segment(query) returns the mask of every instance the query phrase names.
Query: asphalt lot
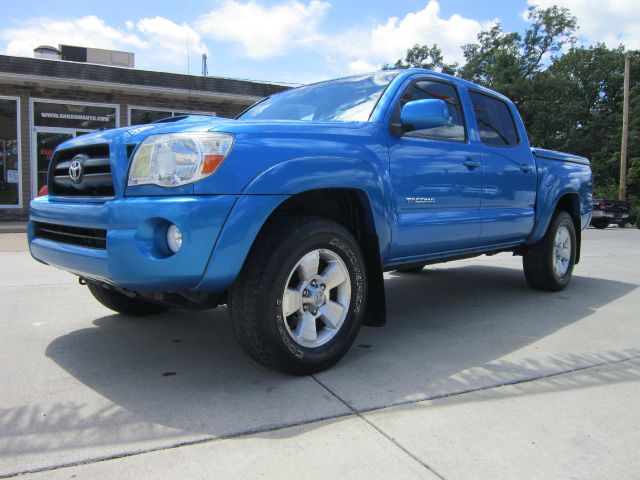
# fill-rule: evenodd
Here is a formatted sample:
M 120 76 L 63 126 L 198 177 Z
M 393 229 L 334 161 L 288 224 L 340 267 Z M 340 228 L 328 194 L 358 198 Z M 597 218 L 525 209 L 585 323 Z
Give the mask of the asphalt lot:
M 226 309 L 195 313 L 175 312 L 141 320 L 117 315 L 99 305 L 72 275 L 37 263 L 30 259 L 23 234 L 0 234 L 0 390 L 0 478 L 23 474 L 26 479 L 99 478 L 338 478 L 389 479 L 638 478 L 640 470 L 640 272 L 640 230 L 611 228 L 584 232 L 583 256 L 568 290 L 554 294 L 532 291 L 524 281 L 520 258 L 504 254 L 428 267 L 419 275 L 387 273 L 388 326 L 363 329 L 350 352 L 334 369 L 311 377 L 291 378 L 256 366 L 234 342 Z

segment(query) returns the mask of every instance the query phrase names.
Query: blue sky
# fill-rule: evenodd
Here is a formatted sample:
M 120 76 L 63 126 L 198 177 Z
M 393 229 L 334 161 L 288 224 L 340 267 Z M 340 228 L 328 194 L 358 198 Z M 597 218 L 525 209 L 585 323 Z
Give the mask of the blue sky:
M 3 4 L 3 21 L 0 27 L 0 51 L 6 54 L 31 56 L 33 48 L 40 44 L 71 44 L 136 52 L 136 66 L 140 68 L 185 73 L 200 73 L 201 55 L 205 51 L 209 58 L 209 75 L 301 83 L 374 69 L 387 62 L 393 62 L 415 43 L 428 44 L 437 43 L 443 50 L 447 61 L 461 61 L 460 45 L 474 40 L 478 32 L 499 20 L 505 30 L 521 31 L 528 26 L 523 16 L 529 5 L 547 6 L 557 4 L 568 7 L 579 18 L 581 43 L 587 44 L 603 41 L 614 47 L 622 42 L 633 48 L 639 48 L 640 0 L 617 0 L 614 5 L 604 6 L 594 16 L 590 0 L 486 0 L 482 2 L 457 0 L 346 1 L 342 0 L 236 0 L 126 1 L 92 2 L 76 0 L 53 2 L 28 0 Z

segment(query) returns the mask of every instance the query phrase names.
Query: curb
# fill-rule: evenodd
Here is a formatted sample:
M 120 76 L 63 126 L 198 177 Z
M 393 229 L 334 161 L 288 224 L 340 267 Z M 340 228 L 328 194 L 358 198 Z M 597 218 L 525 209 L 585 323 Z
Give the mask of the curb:
M 27 233 L 27 222 L 0 222 L 0 234 L 7 233 Z

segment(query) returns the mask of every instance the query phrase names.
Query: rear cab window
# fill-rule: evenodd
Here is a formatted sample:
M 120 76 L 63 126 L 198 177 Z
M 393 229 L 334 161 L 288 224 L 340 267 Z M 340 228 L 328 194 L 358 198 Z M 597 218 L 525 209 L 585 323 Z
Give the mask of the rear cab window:
M 480 137 L 483 144 L 496 147 L 512 147 L 518 145 L 520 141 L 514 119 L 511 111 L 509 107 L 505 102 L 494 97 L 473 91 L 469 91 L 470 98 L 476 118 Z

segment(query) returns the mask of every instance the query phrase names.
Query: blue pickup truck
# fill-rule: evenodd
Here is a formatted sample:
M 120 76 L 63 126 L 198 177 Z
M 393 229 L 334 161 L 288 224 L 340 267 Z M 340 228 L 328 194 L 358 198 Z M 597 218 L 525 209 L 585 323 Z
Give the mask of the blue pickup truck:
M 299 87 L 264 99 L 234 119 L 195 116 L 174 117 L 148 125 L 97 132 L 67 141 L 54 152 L 48 175 L 48 195 L 32 200 L 28 239 L 33 258 L 77 275 L 97 300 L 110 309 L 128 315 L 150 315 L 170 309 L 205 309 L 227 304 L 235 334 L 242 348 L 260 364 L 292 374 L 305 374 L 326 369 L 339 360 L 349 348 L 362 325 L 380 326 L 386 322 L 383 271 L 416 272 L 428 264 L 506 251 L 522 256 L 525 278 L 533 288 L 556 292 L 567 285 L 580 255 L 581 231 L 589 224 L 592 211 L 592 175 L 586 158 L 530 147 L 523 124 L 512 101 L 474 83 L 427 70 L 413 69 L 361 75 Z

